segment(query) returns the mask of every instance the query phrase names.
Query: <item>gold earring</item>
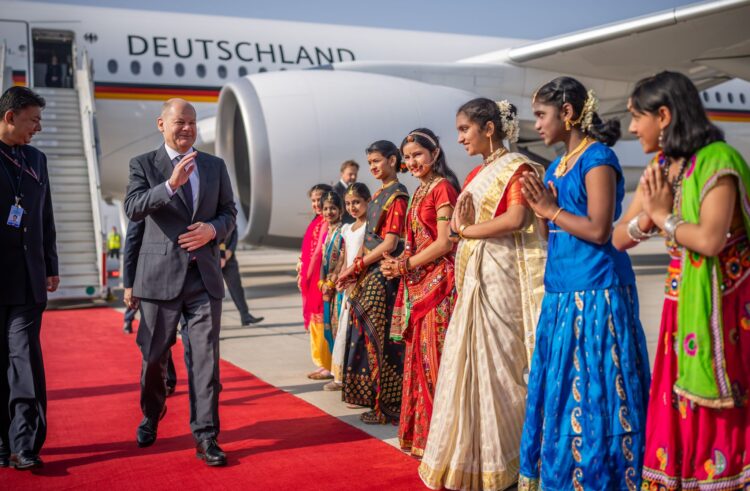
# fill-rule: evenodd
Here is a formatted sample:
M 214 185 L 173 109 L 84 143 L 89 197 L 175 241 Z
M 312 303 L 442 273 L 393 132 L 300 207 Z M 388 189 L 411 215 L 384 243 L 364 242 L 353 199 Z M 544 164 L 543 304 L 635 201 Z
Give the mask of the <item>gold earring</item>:
M 487 138 L 489 138 L 490 148 L 490 154 L 494 153 L 493 142 L 492 143 L 492 138 L 491 136 Z
M 565 122 L 565 127 L 567 131 L 570 131 L 572 126 L 571 125 L 571 121 L 568 119 L 566 119 Z
M 661 129 L 658 138 L 658 147 L 661 148 L 663 147 L 663 129 Z

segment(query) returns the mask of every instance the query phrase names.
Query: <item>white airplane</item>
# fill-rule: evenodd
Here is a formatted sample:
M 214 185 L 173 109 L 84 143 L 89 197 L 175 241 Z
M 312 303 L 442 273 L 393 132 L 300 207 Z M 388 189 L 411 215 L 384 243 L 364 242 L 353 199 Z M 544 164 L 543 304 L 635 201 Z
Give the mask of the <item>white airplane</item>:
M 705 105 L 733 144 L 749 155 L 750 84 L 732 78 L 750 79 L 748 24 L 750 20 L 750 0 L 721 0 L 700 3 L 540 41 L 445 34 L 201 15 L 0 0 L 0 43 L 5 43 L 4 64 L 14 83 L 43 88 L 53 54 L 62 66 L 63 86 L 72 86 L 85 51 L 91 62 L 102 193 L 105 198 L 121 198 L 125 191 L 129 158 L 157 147 L 161 139 L 154 122 L 164 99 L 181 96 L 195 103 L 199 117 L 199 146 L 223 156 L 229 166 L 237 199 L 239 236 L 247 243 L 296 246 L 310 218 L 306 191 L 312 183 L 337 181 L 339 162 L 351 158 L 365 161 L 364 149 L 372 140 L 389 139 L 397 143 L 413 128 L 427 126 L 441 135 L 450 164 L 462 178 L 478 162 L 470 160 L 455 140 L 454 118 L 457 106 L 478 95 L 511 101 L 519 108 L 522 122 L 520 148 L 548 159 L 559 149 L 544 149 L 533 130 L 530 98 L 536 87 L 561 74 L 571 74 L 599 93 L 602 115 L 624 117 L 626 98 L 637 79 L 666 68 L 684 71 L 702 89 Z M 624 165 L 637 176 L 647 160 L 636 141 L 619 143 L 616 148 Z M 364 168 L 360 174 L 364 181 L 374 185 Z

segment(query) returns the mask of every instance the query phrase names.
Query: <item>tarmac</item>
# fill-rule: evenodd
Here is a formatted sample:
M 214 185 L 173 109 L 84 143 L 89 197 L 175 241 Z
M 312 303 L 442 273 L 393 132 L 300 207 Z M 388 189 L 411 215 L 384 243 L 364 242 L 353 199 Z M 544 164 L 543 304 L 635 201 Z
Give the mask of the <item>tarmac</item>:
M 301 311 L 301 298 L 297 288 L 295 266 L 299 251 L 268 248 L 238 250 L 237 255 L 246 296 L 252 315 L 266 317 L 262 323 L 242 328 L 239 315 L 228 295 L 223 302 L 221 341 L 221 358 L 251 373 L 270 384 L 294 395 L 340 419 L 391 445 L 398 446 L 397 427 L 392 425 L 367 425 L 358 420 L 362 409 L 348 409 L 341 400 L 341 393 L 322 391 L 324 382 L 308 380 L 305 375 L 315 369 L 310 357 L 309 338 L 304 328 Z M 647 340 L 650 359 L 652 366 L 656 347 L 664 289 L 664 281 L 668 259 L 663 240 L 655 238 L 632 250 L 631 255 L 636 273 L 640 305 L 640 316 Z M 123 335 L 120 324 L 112 327 L 113 335 Z M 124 311 L 120 300 L 115 300 L 109 305 Z M 178 380 L 184 380 L 185 374 L 178 374 Z

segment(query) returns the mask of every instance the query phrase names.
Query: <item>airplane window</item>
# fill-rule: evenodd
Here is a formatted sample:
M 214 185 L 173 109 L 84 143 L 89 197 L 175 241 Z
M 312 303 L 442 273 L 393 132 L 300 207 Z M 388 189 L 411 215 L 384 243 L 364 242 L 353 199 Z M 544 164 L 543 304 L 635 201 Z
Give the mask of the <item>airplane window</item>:
M 162 75 L 163 71 L 163 66 L 160 61 L 159 63 L 158 61 L 153 63 L 153 71 L 155 75 L 160 76 Z
M 709 94 L 708 93 L 704 91 L 702 94 L 705 102 L 710 102 Z
M 114 59 L 110 59 L 107 64 L 107 66 L 109 73 L 113 74 L 117 73 L 118 68 L 118 64 L 116 60 Z
M 733 103 L 734 102 L 734 98 L 732 93 L 728 93 L 727 96 L 729 103 Z
M 242 66 L 238 69 L 239 76 L 242 77 L 246 76 L 248 73 L 248 71 L 246 67 Z
M 719 92 L 715 92 L 715 96 L 716 102 L 721 102 L 721 94 Z
M 222 77 L 222 79 L 227 77 L 227 69 L 224 65 L 220 65 L 218 68 L 218 74 L 221 79 Z
M 185 68 L 183 64 L 181 63 L 177 63 L 175 66 L 175 71 L 176 75 L 180 77 L 184 76 L 185 72 Z
M 200 78 L 204 78 L 206 75 L 206 70 L 205 65 L 201 64 L 198 64 L 196 68 L 197 72 L 197 74 Z
M 139 61 L 135 60 L 133 61 L 132 61 L 130 65 L 131 73 L 135 75 L 139 75 L 141 68 Z
M 740 103 L 745 104 L 746 101 L 745 96 L 745 95 L 741 93 L 742 94 L 739 94 Z
M 258 71 L 259 73 L 263 73 L 268 71 L 267 70 L 265 67 L 261 67 Z

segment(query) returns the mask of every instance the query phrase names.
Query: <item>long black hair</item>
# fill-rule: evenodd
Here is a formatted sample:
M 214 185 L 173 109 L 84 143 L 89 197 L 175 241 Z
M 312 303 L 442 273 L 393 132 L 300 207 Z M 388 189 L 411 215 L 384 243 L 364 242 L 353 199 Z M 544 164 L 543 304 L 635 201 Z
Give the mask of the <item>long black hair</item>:
M 333 189 L 330 185 L 322 183 L 321 183 L 314 185 L 309 189 L 308 193 L 308 197 L 312 197 L 312 194 L 317 191 L 321 191 L 322 194 L 324 194 L 333 190 Z
M 366 201 L 369 201 L 371 198 L 371 193 L 368 187 L 364 183 L 360 182 L 356 182 L 349 185 L 345 194 L 346 195 L 353 194 Z
M 671 122 L 663 131 L 661 146 L 666 156 L 690 158 L 699 149 L 711 143 L 724 140 L 724 132 L 709 121 L 697 89 L 688 77 L 678 72 L 663 71 L 655 75 L 642 79 L 636 85 L 630 97 L 630 105 L 633 110 L 640 113 L 657 114 L 660 107 L 667 107 L 671 114 Z
M 402 154 L 405 144 L 414 142 L 426 149 L 431 153 L 438 149 L 438 155 L 432 166 L 432 170 L 438 175 L 447 179 L 454 188 L 460 192 L 460 186 L 457 177 L 447 164 L 445 153 L 440 145 L 439 139 L 432 130 L 425 128 L 417 128 L 408 134 L 401 143 L 401 150 Z
M 538 89 L 534 97 L 535 102 L 555 106 L 559 111 L 566 102 L 571 105 L 574 113 L 573 120 L 580 119 L 588 94 L 583 84 L 572 77 L 562 76 L 552 80 Z M 593 113 L 591 126 L 587 128 L 581 128 L 584 134 L 601 142 L 608 146 L 613 146 L 621 136 L 620 121 L 616 119 L 611 119 L 607 121 L 603 121 L 598 114 Z
M 375 152 L 379 153 L 387 159 L 394 156 L 396 159 L 396 172 L 406 172 L 406 169 L 401 165 L 402 157 L 400 150 L 395 144 L 387 140 L 379 140 L 374 142 L 367 147 L 366 152 L 368 155 Z
M 494 131 L 493 136 L 497 140 L 501 141 L 509 137 L 505 131 L 507 124 L 512 122 L 512 120 L 507 120 L 503 116 L 496 102 L 488 98 L 480 97 L 471 100 L 465 103 L 458 109 L 457 114 L 465 114 L 469 120 L 479 125 L 480 129 L 484 130 L 488 122 L 493 122 L 494 126 Z M 511 118 L 517 119 L 517 108 L 511 103 L 510 108 Z
M 321 205 L 326 202 L 330 202 L 341 211 L 343 211 L 343 203 L 340 195 L 336 191 L 331 190 L 324 193 L 321 200 Z

